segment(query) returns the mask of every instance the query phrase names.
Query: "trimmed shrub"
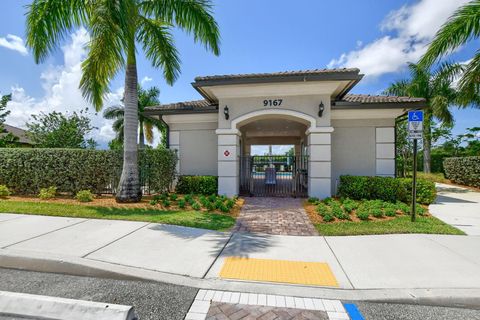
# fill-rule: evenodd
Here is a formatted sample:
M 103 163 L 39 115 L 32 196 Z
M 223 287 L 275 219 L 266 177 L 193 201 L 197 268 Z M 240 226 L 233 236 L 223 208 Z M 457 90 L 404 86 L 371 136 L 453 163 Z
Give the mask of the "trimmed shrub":
M 330 213 L 327 214 L 323 215 L 322 217 L 325 222 L 329 222 L 335 219 L 334 218 Z
M 55 198 L 57 191 L 57 187 L 51 186 L 52 187 L 44 188 L 40 189 L 40 191 L 38 197 L 43 200 L 51 199 Z
M 472 156 L 468 157 L 460 157 L 446 158 L 443 163 L 446 178 L 456 183 L 464 185 L 469 186 L 480 188 L 480 156 Z
M 179 199 L 177 203 L 178 203 L 178 207 L 181 209 L 184 209 L 186 207 L 186 203 L 185 199 Z
M 171 204 L 169 200 L 167 199 L 166 199 L 162 201 L 162 206 L 165 207 L 170 207 Z
M 150 205 L 155 206 L 158 204 L 158 200 L 153 200 L 155 199 L 149 201 L 149 203 Z
M 197 211 L 201 210 L 201 207 L 199 203 L 198 202 L 194 202 L 192 205 L 192 209 L 196 210 Z
M 411 179 L 405 178 L 380 177 L 372 176 L 354 176 L 346 175 L 340 177 L 340 183 L 338 192 L 339 196 L 359 200 L 372 200 L 377 199 L 390 202 L 394 202 L 399 201 L 408 202 L 411 197 Z M 435 200 L 436 192 L 434 183 L 423 179 L 417 179 L 417 201 L 424 204 L 430 204 Z
M 315 204 L 319 202 L 319 198 L 315 197 L 309 197 L 308 200 L 309 203 Z
M 325 215 L 329 215 L 331 214 L 331 210 L 329 206 L 324 203 L 319 203 L 317 206 L 316 210 L 320 216 L 324 217 Z
M 89 190 L 96 194 L 107 192 L 114 193 L 121 175 L 123 159 L 121 152 L 108 150 L 64 149 L 17 149 L 1 148 L 0 153 L 0 183 L 5 185 L 18 194 L 38 194 L 41 188 L 54 185 L 58 188 L 58 192 L 65 192 L 73 195 L 82 190 Z M 176 154 L 170 150 L 160 149 L 147 149 L 139 151 L 139 163 L 141 183 L 151 192 L 166 192 L 170 187 L 175 176 L 175 168 L 177 160 Z
M 89 202 L 93 201 L 94 197 L 90 190 L 82 190 L 78 192 L 77 193 L 75 197 L 79 202 Z
M 198 176 L 184 175 L 178 177 L 178 181 L 176 187 L 176 192 L 183 194 L 193 193 L 195 194 L 210 195 L 218 193 L 218 177 L 214 176 Z
M 343 200 L 343 207 L 347 213 L 351 213 L 354 210 L 358 208 L 358 204 L 357 201 L 347 198 Z
M 356 209 L 356 216 L 361 220 L 368 220 L 370 215 L 369 212 L 362 207 L 359 207 L 357 211 Z
M 390 207 L 385 207 L 387 208 L 384 208 L 385 215 L 389 217 L 393 217 L 396 216 L 396 211 L 395 209 Z
M 3 185 L 0 185 L 0 198 L 6 198 L 11 195 L 10 191 L 7 186 Z
M 176 201 L 178 197 L 177 194 L 173 193 L 171 194 L 170 195 L 170 200 L 172 201 Z

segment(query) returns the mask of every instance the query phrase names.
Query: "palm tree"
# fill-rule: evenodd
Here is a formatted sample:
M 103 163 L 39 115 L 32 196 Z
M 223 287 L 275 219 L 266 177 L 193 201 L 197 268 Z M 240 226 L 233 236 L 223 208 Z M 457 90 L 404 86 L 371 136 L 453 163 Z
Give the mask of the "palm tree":
M 161 68 L 167 83 L 172 84 L 178 76 L 180 69 L 180 62 L 171 31 L 174 26 L 193 34 L 195 40 L 200 42 L 215 54 L 219 55 L 219 32 L 217 24 L 212 15 L 211 0 L 34 0 L 27 8 L 27 44 L 33 51 L 33 55 L 37 63 L 44 61 L 47 57 L 60 43 L 67 33 L 83 25 L 89 32 L 90 38 L 86 60 L 82 64 L 82 78 L 79 84 L 84 97 L 94 105 L 97 110 L 101 109 L 105 95 L 109 92 L 109 83 L 118 72 L 125 70 L 124 156 L 123 168 L 116 198 L 117 202 L 139 202 L 142 195 L 139 181 L 137 139 L 138 121 L 137 69 L 136 59 L 140 47 L 155 68 Z
M 138 86 L 138 108 L 139 130 L 138 142 L 140 150 L 145 148 L 145 139 L 149 144 L 153 143 L 154 137 L 153 129 L 157 128 L 164 136 L 165 132 L 165 127 L 162 121 L 146 116 L 144 113 L 146 107 L 160 104 L 159 103 L 158 96 L 160 91 L 156 86 L 146 90 Z M 123 143 L 124 131 L 124 116 L 125 112 L 123 106 L 113 106 L 106 109 L 103 114 L 104 118 L 111 120 L 114 120 L 112 127 L 117 134 L 116 139 Z
M 452 52 L 456 49 L 465 44 L 474 38 L 480 38 L 480 0 L 473 0 L 458 9 L 441 28 L 436 34 L 427 51 L 424 56 L 420 59 L 419 64 L 425 67 L 430 66 L 444 56 Z M 459 91 L 461 95 L 459 102 L 462 106 L 473 105 L 475 108 L 480 106 L 479 94 L 480 92 L 480 50 L 477 50 L 476 54 L 466 65 L 463 73 L 458 83 Z
M 432 122 L 433 118 L 437 119 L 445 125 L 452 125 L 454 120 L 452 114 L 448 108 L 457 102 L 458 97 L 458 93 L 452 85 L 453 80 L 462 70 L 462 66 L 455 64 L 444 64 L 440 66 L 433 72 L 428 68 L 423 67 L 417 64 L 409 63 L 410 79 L 397 81 L 389 86 L 384 92 L 385 94 L 423 98 L 426 100 L 427 107 L 424 114 L 423 135 L 423 162 L 424 172 L 431 173 L 431 155 L 432 133 Z

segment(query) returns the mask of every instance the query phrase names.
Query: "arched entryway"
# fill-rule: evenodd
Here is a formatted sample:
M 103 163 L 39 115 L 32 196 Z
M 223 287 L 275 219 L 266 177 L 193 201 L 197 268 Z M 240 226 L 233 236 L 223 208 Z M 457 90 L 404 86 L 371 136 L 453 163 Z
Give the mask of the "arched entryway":
M 306 132 L 311 125 L 313 120 L 302 114 L 293 114 L 282 109 L 282 112 L 258 112 L 233 122 L 240 134 L 239 145 L 239 194 L 248 196 L 289 197 L 308 197 L 308 153 Z

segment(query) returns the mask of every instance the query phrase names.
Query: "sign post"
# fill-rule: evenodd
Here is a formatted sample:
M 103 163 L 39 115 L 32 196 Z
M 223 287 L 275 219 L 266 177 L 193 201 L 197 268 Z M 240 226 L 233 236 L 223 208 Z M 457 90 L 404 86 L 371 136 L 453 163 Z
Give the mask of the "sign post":
M 416 110 L 414 111 L 408 111 L 408 138 L 413 140 L 413 168 L 412 191 L 412 198 L 411 221 L 414 222 L 416 218 L 416 187 L 417 165 L 417 143 L 418 139 L 422 139 L 423 127 L 423 111 Z

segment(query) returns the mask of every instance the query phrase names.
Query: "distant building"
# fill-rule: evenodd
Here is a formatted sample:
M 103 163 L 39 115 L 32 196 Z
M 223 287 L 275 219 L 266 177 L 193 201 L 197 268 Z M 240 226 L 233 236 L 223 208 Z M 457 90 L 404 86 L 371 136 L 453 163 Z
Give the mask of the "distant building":
M 3 125 L 4 131 L 5 132 L 0 132 L 0 137 L 4 136 L 9 133 L 10 133 L 19 138 L 19 141 L 18 141 L 22 148 L 23 147 L 33 147 L 33 144 L 30 138 L 28 138 L 26 130 L 9 125 L 4 123 Z

